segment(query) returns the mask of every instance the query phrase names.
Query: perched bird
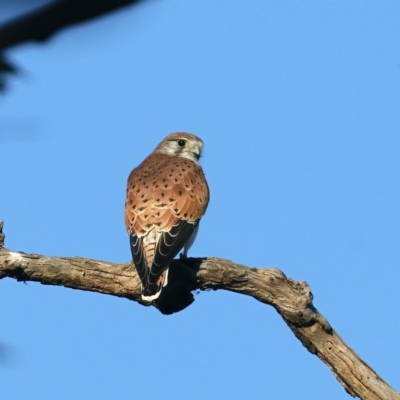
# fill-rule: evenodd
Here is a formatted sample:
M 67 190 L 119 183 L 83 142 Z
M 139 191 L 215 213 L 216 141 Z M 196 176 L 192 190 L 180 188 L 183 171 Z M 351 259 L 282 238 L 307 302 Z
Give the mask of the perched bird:
M 140 277 L 142 285 L 142 299 L 150 301 L 158 298 L 163 287 L 167 285 L 169 264 L 183 247 L 184 251 L 181 256 L 185 258 L 197 235 L 200 220 L 206 210 L 209 200 L 209 189 L 202 169 L 198 161 L 200 157 L 203 144 L 202 140 L 193 134 L 179 132 L 168 135 L 145 160 L 130 173 L 128 180 L 125 209 L 125 222 L 130 241 L 131 250 L 134 264 Z

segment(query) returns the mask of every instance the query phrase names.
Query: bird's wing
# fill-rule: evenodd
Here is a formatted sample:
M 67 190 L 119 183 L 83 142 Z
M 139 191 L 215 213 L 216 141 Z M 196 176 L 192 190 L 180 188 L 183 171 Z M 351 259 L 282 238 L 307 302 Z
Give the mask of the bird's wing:
M 134 263 L 142 283 L 142 288 L 143 296 L 148 299 L 160 293 L 162 287 L 166 285 L 167 271 L 168 265 L 176 256 L 195 230 L 197 224 L 195 225 L 181 219 L 169 232 L 162 232 L 158 241 L 152 245 L 156 248 L 152 257 L 153 261 L 151 265 L 148 265 L 143 245 L 145 241 L 145 237 L 139 237 L 133 233 L 130 234 L 130 241 L 132 254 Z

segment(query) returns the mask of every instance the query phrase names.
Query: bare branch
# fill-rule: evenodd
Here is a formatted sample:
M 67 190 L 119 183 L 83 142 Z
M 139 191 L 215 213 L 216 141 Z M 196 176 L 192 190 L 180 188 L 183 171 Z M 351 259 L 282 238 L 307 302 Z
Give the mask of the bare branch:
M 57 32 L 71 25 L 83 22 L 111 12 L 123 7 L 131 5 L 137 5 L 145 0 L 57 0 L 10 21 L 0 26 L 0 91 L 4 89 L 6 85 L 6 74 L 14 73 L 18 70 L 4 56 L 3 51 L 9 48 L 22 43 L 33 41 L 42 42 L 47 40 Z
M 144 0 L 58 0 L 44 6 L 40 7 L 36 10 L 28 13 L 7 23 L 0 27 L 0 51 L 21 43 L 31 41 L 44 41 L 48 39 L 56 32 L 70 25 L 86 21 L 115 10 L 125 6 L 137 4 Z
M 312 294 L 307 283 L 294 281 L 284 275 L 280 270 L 273 268 L 251 268 L 218 258 L 175 260 L 170 267 L 170 282 L 165 289 L 174 281 L 178 282 L 172 290 L 185 299 L 183 303 L 169 302 L 166 298 L 172 295 L 165 290 L 165 298 L 158 303 L 151 304 L 143 302 L 140 295 L 140 281 L 132 263 L 119 264 L 76 257 L 70 258 L 47 257 L 40 255 L 9 251 L 0 245 L 0 278 L 10 277 L 22 281 L 34 281 L 49 285 L 58 285 L 71 288 L 102 293 L 126 298 L 147 306 L 152 305 L 167 314 L 178 311 L 190 304 L 194 299 L 189 290 L 223 289 L 251 296 L 260 301 L 274 307 L 303 345 L 325 363 L 350 395 L 368 400 L 400 400 L 400 394 L 395 391 L 376 374 L 341 338 L 312 304 Z

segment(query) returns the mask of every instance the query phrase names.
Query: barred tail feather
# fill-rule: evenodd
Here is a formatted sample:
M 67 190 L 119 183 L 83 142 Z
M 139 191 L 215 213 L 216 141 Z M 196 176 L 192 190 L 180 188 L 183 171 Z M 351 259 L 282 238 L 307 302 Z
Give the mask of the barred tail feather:
M 143 249 L 143 244 L 141 238 L 131 232 L 130 237 L 130 244 L 133 261 L 142 284 L 142 299 L 150 302 L 158 298 L 162 289 L 168 282 L 167 275 L 168 277 L 168 265 L 163 269 L 158 269 L 158 271 L 151 270 L 148 265 Z
M 150 302 L 157 299 L 160 295 L 163 287 L 165 287 L 168 283 L 168 273 L 169 269 L 167 268 L 166 270 L 162 271 L 162 272 L 156 281 L 156 282 L 152 283 L 149 278 L 146 282 L 144 286 L 142 283 L 142 299 Z M 155 276 L 153 274 L 152 276 L 150 271 L 150 275 L 154 280 Z

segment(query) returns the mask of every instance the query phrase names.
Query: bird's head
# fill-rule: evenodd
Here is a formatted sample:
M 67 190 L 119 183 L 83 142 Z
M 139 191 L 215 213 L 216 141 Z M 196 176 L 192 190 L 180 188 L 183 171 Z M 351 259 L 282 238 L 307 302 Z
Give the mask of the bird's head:
M 178 132 L 169 135 L 164 139 L 160 143 L 155 150 L 155 152 L 168 155 L 180 157 L 187 158 L 197 163 L 201 155 L 203 145 L 203 141 L 198 137 L 192 134 L 184 132 Z

